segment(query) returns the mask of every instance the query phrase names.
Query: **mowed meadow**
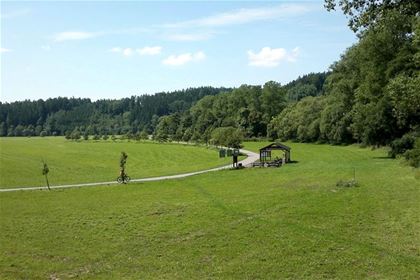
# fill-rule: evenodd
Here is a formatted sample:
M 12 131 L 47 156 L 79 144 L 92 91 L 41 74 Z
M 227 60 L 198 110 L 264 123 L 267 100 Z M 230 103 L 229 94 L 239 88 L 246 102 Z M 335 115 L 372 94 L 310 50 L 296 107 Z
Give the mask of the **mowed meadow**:
M 213 172 L 182 179 L 112 186 L 4 193 L 0 193 L 0 228 L 0 279 L 6 279 L 285 279 L 420 279 L 420 175 L 418 170 L 410 168 L 400 161 L 387 158 L 385 149 L 372 150 L 355 146 L 339 146 L 287 143 L 292 149 L 292 163 L 280 168 L 254 168 Z M 359 186 L 348 188 L 335 186 L 338 180 L 352 180 L 354 168 Z M 245 148 L 256 151 L 268 143 L 258 142 L 247 142 Z M 170 144 L 155 145 L 163 149 L 175 146 Z
M 120 154 L 123 150 L 128 154 L 127 171 L 131 178 L 143 178 L 197 171 L 228 164 L 231 160 L 226 158 L 219 159 L 217 150 L 213 149 L 189 145 L 170 144 L 162 145 L 148 141 L 102 140 L 97 141 L 91 140 L 70 141 L 60 137 L 41 137 L 25 138 L 19 137 L 9 138 L 0 138 L 0 169 L 1 173 L 0 188 L 6 188 L 32 186 L 46 186 L 45 179 L 42 175 L 43 160 L 47 163 L 50 170 L 49 175 L 49 181 L 51 185 L 86 183 L 95 182 L 114 181 L 119 174 L 119 160 Z

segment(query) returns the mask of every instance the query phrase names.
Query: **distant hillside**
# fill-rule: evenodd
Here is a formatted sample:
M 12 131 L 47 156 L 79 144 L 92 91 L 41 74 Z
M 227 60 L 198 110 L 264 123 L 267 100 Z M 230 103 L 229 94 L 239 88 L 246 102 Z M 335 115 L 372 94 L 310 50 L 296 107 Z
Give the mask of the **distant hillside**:
M 301 77 L 300 77 L 293 81 L 285 85 L 284 87 L 287 91 L 287 99 L 290 101 L 298 101 L 303 98 L 309 96 L 318 96 L 324 94 L 324 85 L 329 74 L 329 72 L 324 72 L 320 73 L 310 73 Z
M 29 101 L 21 101 L 9 103 L 0 103 L 0 136 L 26 136 L 39 135 L 43 130 L 45 135 L 63 135 L 68 131 L 70 132 L 76 128 L 82 131 L 89 130 L 89 134 L 118 134 L 143 130 L 153 131 L 159 117 L 164 115 L 187 110 L 203 97 L 215 95 L 221 92 L 230 91 L 230 88 L 199 87 L 169 92 L 162 92 L 151 95 L 134 96 L 117 100 L 100 100 L 93 102 L 89 99 L 59 97 L 45 100 Z

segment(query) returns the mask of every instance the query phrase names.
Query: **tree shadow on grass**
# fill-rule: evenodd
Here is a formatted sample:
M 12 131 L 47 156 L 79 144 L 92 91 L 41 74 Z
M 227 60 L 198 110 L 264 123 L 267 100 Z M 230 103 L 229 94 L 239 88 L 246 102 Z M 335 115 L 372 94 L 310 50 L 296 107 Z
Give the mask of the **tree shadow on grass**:
M 376 156 L 371 158 L 375 159 L 394 159 L 394 158 L 387 156 Z

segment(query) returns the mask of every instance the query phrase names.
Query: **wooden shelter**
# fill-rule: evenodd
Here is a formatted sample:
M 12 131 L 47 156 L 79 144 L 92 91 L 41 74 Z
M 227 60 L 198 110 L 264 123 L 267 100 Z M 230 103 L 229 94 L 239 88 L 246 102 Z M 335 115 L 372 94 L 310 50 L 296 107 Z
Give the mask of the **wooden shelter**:
M 291 161 L 291 159 L 290 152 L 291 148 L 281 143 L 276 142 L 269 145 L 260 149 L 259 151 L 260 157 L 260 161 L 261 163 L 272 162 L 274 161 L 271 156 L 271 152 L 274 150 L 280 150 L 284 152 L 285 156 L 285 161 L 286 163 Z

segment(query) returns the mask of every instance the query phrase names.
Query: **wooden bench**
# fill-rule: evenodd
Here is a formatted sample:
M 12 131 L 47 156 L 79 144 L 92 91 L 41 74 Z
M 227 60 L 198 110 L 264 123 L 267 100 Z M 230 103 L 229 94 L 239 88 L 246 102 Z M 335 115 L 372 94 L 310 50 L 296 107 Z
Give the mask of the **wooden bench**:
M 260 162 L 253 162 L 252 165 L 252 167 L 264 167 L 264 163 Z
M 275 161 L 273 162 L 268 162 L 268 167 L 279 167 L 281 164 Z

